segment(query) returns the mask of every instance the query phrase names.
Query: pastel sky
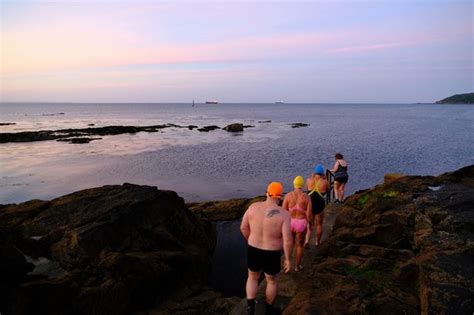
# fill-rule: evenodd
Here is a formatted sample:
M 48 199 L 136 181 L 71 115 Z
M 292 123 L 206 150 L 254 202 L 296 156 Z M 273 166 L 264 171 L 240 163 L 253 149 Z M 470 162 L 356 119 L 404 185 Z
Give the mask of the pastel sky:
M 273 102 L 279 100 L 287 102 L 385 102 L 389 103 L 430 102 L 455 94 L 474 91 L 474 30 L 474 1 L 443 0 L 289 1 L 168 1 L 0 1 L 1 34 L 0 49 L 0 101 L 113 102 L 187 102 L 214 99 L 224 102 Z

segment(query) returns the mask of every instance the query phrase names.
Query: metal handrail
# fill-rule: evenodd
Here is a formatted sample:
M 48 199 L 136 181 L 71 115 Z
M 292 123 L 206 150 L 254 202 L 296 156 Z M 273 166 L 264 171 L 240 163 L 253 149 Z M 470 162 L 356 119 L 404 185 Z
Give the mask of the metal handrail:
M 328 182 L 328 191 L 326 195 L 326 204 L 328 204 L 332 201 L 330 200 L 335 198 L 334 185 L 335 174 L 330 171 L 331 170 L 326 170 L 326 178 Z

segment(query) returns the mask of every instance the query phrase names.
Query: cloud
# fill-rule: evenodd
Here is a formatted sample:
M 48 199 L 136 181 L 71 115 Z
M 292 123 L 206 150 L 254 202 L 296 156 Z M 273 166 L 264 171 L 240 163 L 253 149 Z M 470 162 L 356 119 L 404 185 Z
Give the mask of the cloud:
M 335 54 L 342 53 L 365 52 L 377 50 L 380 50 L 401 47 L 411 45 L 408 43 L 379 43 L 379 44 L 352 46 L 337 48 L 326 50 L 326 53 L 337 53 Z

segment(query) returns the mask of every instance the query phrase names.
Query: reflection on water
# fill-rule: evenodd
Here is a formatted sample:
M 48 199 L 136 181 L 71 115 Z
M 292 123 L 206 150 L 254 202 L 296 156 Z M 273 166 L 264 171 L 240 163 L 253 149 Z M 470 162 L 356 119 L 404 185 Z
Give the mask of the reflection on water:
M 217 234 L 217 244 L 212 258 L 211 285 L 225 294 L 231 296 L 231 295 L 244 296 L 245 292 L 245 284 L 247 277 L 247 261 L 246 242 L 240 231 L 241 220 L 227 221 L 215 223 Z

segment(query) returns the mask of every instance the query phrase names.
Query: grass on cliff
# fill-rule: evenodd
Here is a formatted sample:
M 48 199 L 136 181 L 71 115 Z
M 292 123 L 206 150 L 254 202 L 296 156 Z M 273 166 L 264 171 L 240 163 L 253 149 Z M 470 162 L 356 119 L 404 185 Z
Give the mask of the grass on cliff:
M 355 207 L 362 210 L 369 201 L 377 203 L 378 202 L 382 202 L 388 199 L 397 198 L 400 194 L 398 191 L 394 190 L 387 190 L 389 191 L 379 192 L 371 192 L 364 194 L 357 199 L 355 205 Z
M 389 190 L 391 191 L 387 191 L 382 194 L 383 197 L 386 198 L 390 198 L 397 197 L 399 194 L 399 192 L 394 190 Z

